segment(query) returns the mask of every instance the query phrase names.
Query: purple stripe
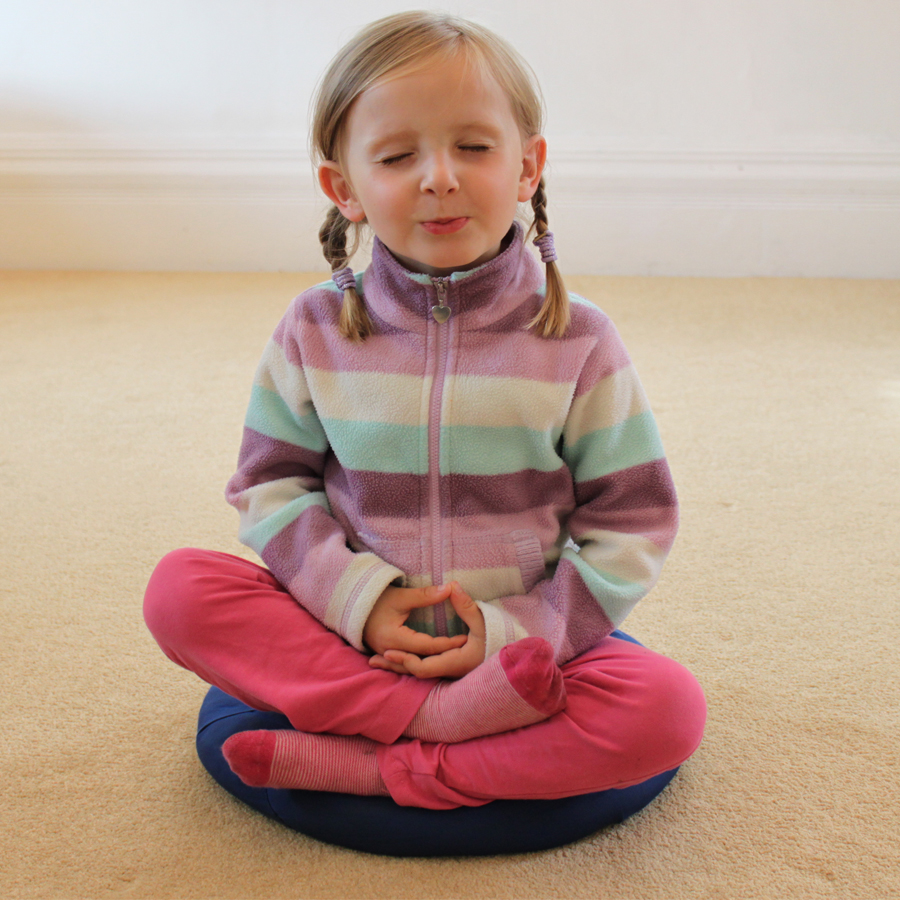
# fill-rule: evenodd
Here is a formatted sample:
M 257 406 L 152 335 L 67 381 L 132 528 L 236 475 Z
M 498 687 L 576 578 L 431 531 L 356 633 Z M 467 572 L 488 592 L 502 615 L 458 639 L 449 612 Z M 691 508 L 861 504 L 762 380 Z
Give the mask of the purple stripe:
M 309 612 L 320 621 L 324 620 L 328 603 L 346 566 L 352 561 L 352 553 L 347 549 L 345 534 L 322 507 L 316 505 L 309 508 L 297 519 L 276 535 L 265 547 L 261 556 L 274 575 Z M 314 564 L 310 565 L 309 548 L 315 548 Z
M 659 459 L 610 474 L 594 480 L 575 484 L 575 501 L 580 506 L 592 502 L 596 508 L 622 510 L 676 507 L 677 499 L 669 467 L 666 459 Z
M 613 631 L 615 626 L 588 588 L 573 564 L 564 559 L 560 562 L 551 585 L 553 591 L 548 598 L 551 604 L 565 611 L 563 618 L 566 624 L 566 651 L 569 658 L 576 656 L 588 650 Z
M 668 465 L 665 460 L 658 460 L 621 471 L 594 481 L 576 485 L 576 498 L 580 506 L 572 516 L 569 523 L 573 535 L 595 529 L 611 530 L 633 534 L 642 534 L 662 548 L 668 548 L 674 540 L 678 524 L 677 500 Z
M 225 494 L 229 502 L 234 502 L 240 492 L 261 483 L 282 478 L 299 477 L 305 490 L 322 490 L 321 473 L 325 454 L 313 451 L 268 437 L 245 426 L 239 458 L 238 470 L 228 483 Z
M 450 514 L 455 517 L 517 514 L 543 508 L 547 498 L 553 498 L 557 509 L 574 508 L 575 503 L 571 473 L 564 465 L 552 473 L 532 470 L 524 470 L 510 474 L 485 476 L 456 474 L 445 476 L 451 497 Z
M 327 472 L 329 499 L 334 495 L 334 507 L 352 510 L 355 517 L 367 519 L 377 516 L 392 519 L 419 519 L 427 489 L 425 476 L 350 470 L 336 465 Z
M 454 518 L 503 516 L 510 517 L 528 513 L 530 518 L 547 519 L 567 515 L 575 506 L 572 477 L 564 466 L 554 472 L 527 470 L 505 475 L 487 476 L 454 474 L 442 477 L 442 490 L 450 493 L 449 515 Z M 330 499 L 334 492 L 337 504 L 342 507 L 353 506 L 363 518 L 379 517 L 401 519 L 418 518 L 422 513 L 428 489 L 426 476 L 397 473 L 387 473 L 342 469 L 329 463 L 326 477 Z M 553 498 L 553 504 L 543 503 L 548 498 Z
M 519 621 L 528 634 L 544 636 L 554 647 L 557 660 L 566 661 L 591 648 L 614 629 L 614 625 L 590 592 L 573 565 L 562 559 L 551 582 L 542 582 L 530 595 L 505 598 L 501 602 L 503 608 Z

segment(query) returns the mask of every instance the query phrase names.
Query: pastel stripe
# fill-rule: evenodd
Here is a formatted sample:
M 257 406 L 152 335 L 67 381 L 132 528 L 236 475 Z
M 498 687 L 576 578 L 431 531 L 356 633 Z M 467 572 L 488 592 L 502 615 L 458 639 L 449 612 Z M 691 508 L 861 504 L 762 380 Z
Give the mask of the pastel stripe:
M 258 385 L 253 385 L 245 423 L 246 427 L 275 440 L 323 453 L 328 448 L 328 441 L 317 415 L 313 412 L 298 418 L 287 405 L 279 394 Z
M 563 427 L 567 410 L 575 387 L 575 382 L 543 382 L 530 379 L 483 376 L 468 374 L 448 377 L 444 387 L 445 400 L 442 421 L 443 426 L 459 426 L 524 427 L 540 431 Z
M 410 426 L 368 421 L 350 421 L 329 418 L 321 420 L 324 431 L 331 446 L 343 467 L 352 469 L 379 472 L 424 475 L 428 470 L 427 441 L 427 428 L 423 426 Z
M 351 372 L 312 368 L 306 370 L 307 384 L 318 409 L 327 411 L 329 419 L 344 419 L 350 421 L 375 421 L 390 424 L 418 426 L 427 410 L 428 399 L 431 389 L 431 378 L 408 374 L 376 372 Z
M 239 535 L 240 540 L 256 552 L 260 554 L 274 537 L 297 519 L 312 506 L 318 506 L 328 511 L 328 502 L 324 494 L 314 493 L 295 498 L 261 520 L 255 521 L 249 515 L 254 509 L 252 498 L 246 514 L 243 514 Z M 245 495 L 258 489 L 251 488 Z
M 268 391 L 279 395 L 294 417 L 298 419 L 314 411 L 312 400 L 302 368 L 288 360 L 283 347 L 273 339 L 270 339 L 254 378 L 254 384 Z
M 584 363 L 596 345 L 596 335 L 574 336 L 561 340 L 559 353 L 546 353 L 544 340 L 530 331 L 518 330 L 500 335 L 486 331 L 463 332 L 459 339 L 459 354 L 456 372 L 457 376 L 474 375 L 515 378 L 535 382 L 572 383 L 578 380 Z M 609 360 L 604 375 L 611 374 L 627 362 L 627 354 L 624 360 Z
M 612 427 L 650 410 L 648 402 L 632 365 L 602 379 L 590 390 L 575 398 L 571 406 L 565 428 L 566 440 L 570 445 L 597 430 Z
M 643 585 L 645 589 L 656 582 L 661 570 L 664 554 L 658 545 L 641 534 L 630 534 L 598 529 L 579 534 L 580 549 L 578 555 L 594 569 L 619 580 L 623 584 L 634 583 Z
M 361 635 L 362 628 L 376 600 L 391 581 L 403 575 L 402 571 L 385 563 L 372 553 L 360 553 L 354 555 L 341 573 L 328 600 L 322 624 L 340 634 L 349 635 L 355 632 Z M 363 649 L 360 640 L 356 649 Z
M 308 611 L 360 650 L 365 619 L 386 586 L 398 577 L 411 587 L 453 578 L 485 609 L 490 652 L 528 633 L 547 638 L 563 662 L 608 634 L 655 581 L 677 526 L 677 505 L 662 445 L 637 374 L 612 322 L 593 303 L 571 295 L 572 324 L 563 338 L 544 339 L 525 327 L 541 301 L 545 272 L 522 247 L 522 228 L 515 229 L 516 242 L 487 264 L 452 278 L 446 297 L 455 315 L 444 328 L 428 314 L 437 294 L 430 277 L 410 274 L 376 240 L 372 264 L 358 283 L 375 330 L 362 344 L 340 337 L 341 291 L 327 281 L 294 300 L 266 348 L 250 397 L 239 466 L 225 493 L 241 514 L 241 538 L 260 554 L 274 575 Z M 409 626 L 428 632 L 465 630 L 464 624 L 446 604 L 412 612 Z M 432 409 L 435 353 L 445 348 L 441 410 Z M 429 470 L 438 444 L 438 471 Z
M 339 336 L 336 316 L 334 323 L 327 326 L 319 321 L 305 326 L 308 331 L 304 344 L 302 357 L 294 339 L 287 332 L 282 336 L 281 342 L 286 358 L 294 365 L 324 370 L 352 372 L 375 372 L 423 376 L 424 370 L 421 335 L 406 332 L 373 334 L 361 344 L 351 344 Z
M 563 449 L 564 456 L 577 482 L 595 480 L 619 470 L 633 467 L 663 458 L 664 452 L 652 414 L 648 411 L 616 425 L 587 434 L 574 444 Z
M 543 472 L 554 472 L 564 464 L 556 451 L 556 445 L 561 433 L 561 429 L 543 432 L 521 427 L 497 427 L 455 426 L 441 428 L 441 449 L 440 462 L 441 474 L 455 473 L 488 476 L 508 474 L 528 469 Z
M 563 552 L 563 560 L 570 562 L 575 568 L 593 597 L 602 607 L 609 620 L 615 625 L 621 624 L 641 597 L 645 595 L 648 589 L 646 585 L 621 579 L 610 573 L 596 570 L 589 562 L 570 548 Z

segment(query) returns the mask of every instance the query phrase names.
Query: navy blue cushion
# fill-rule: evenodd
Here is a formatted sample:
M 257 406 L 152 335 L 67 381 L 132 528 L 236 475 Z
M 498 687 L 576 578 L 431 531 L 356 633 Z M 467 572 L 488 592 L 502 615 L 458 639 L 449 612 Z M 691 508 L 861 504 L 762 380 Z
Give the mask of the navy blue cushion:
M 292 728 L 286 716 L 255 710 L 212 686 L 201 707 L 196 745 L 200 760 L 215 780 L 231 794 L 265 815 L 318 840 L 361 851 L 394 856 L 426 856 L 488 855 L 540 851 L 567 844 L 629 817 L 652 801 L 675 775 L 677 768 L 630 788 L 610 790 L 556 800 L 497 800 L 483 806 L 440 811 L 398 806 L 392 799 L 322 792 L 248 787 L 231 771 L 220 749 L 230 735 L 247 730 Z M 639 643 L 623 632 L 614 632 L 614 636 Z

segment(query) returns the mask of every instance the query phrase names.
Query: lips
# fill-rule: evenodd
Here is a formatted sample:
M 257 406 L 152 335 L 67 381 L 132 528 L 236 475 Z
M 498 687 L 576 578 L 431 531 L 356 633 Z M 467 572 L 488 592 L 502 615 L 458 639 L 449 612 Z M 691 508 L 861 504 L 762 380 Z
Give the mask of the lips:
M 462 229 L 469 221 L 468 217 L 456 217 L 454 218 L 444 218 L 423 222 L 422 226 L 429 234 L 436 235 L 441 235 L 452 234 Z

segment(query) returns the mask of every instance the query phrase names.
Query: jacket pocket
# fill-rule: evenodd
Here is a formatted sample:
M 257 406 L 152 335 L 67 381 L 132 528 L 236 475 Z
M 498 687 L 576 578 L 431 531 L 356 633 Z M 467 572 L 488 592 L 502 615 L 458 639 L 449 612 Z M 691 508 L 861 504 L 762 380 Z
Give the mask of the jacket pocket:
M 544 575 L 544 561 L 540 542 L 534 534 L 525 529 L 510 533 L 469 536 L 454 541 L 451 554 L 452 566 L 445 574 L 446 580 L 456 580 L 475 601 L 490 601 L 501 597 L 528 593 Z

